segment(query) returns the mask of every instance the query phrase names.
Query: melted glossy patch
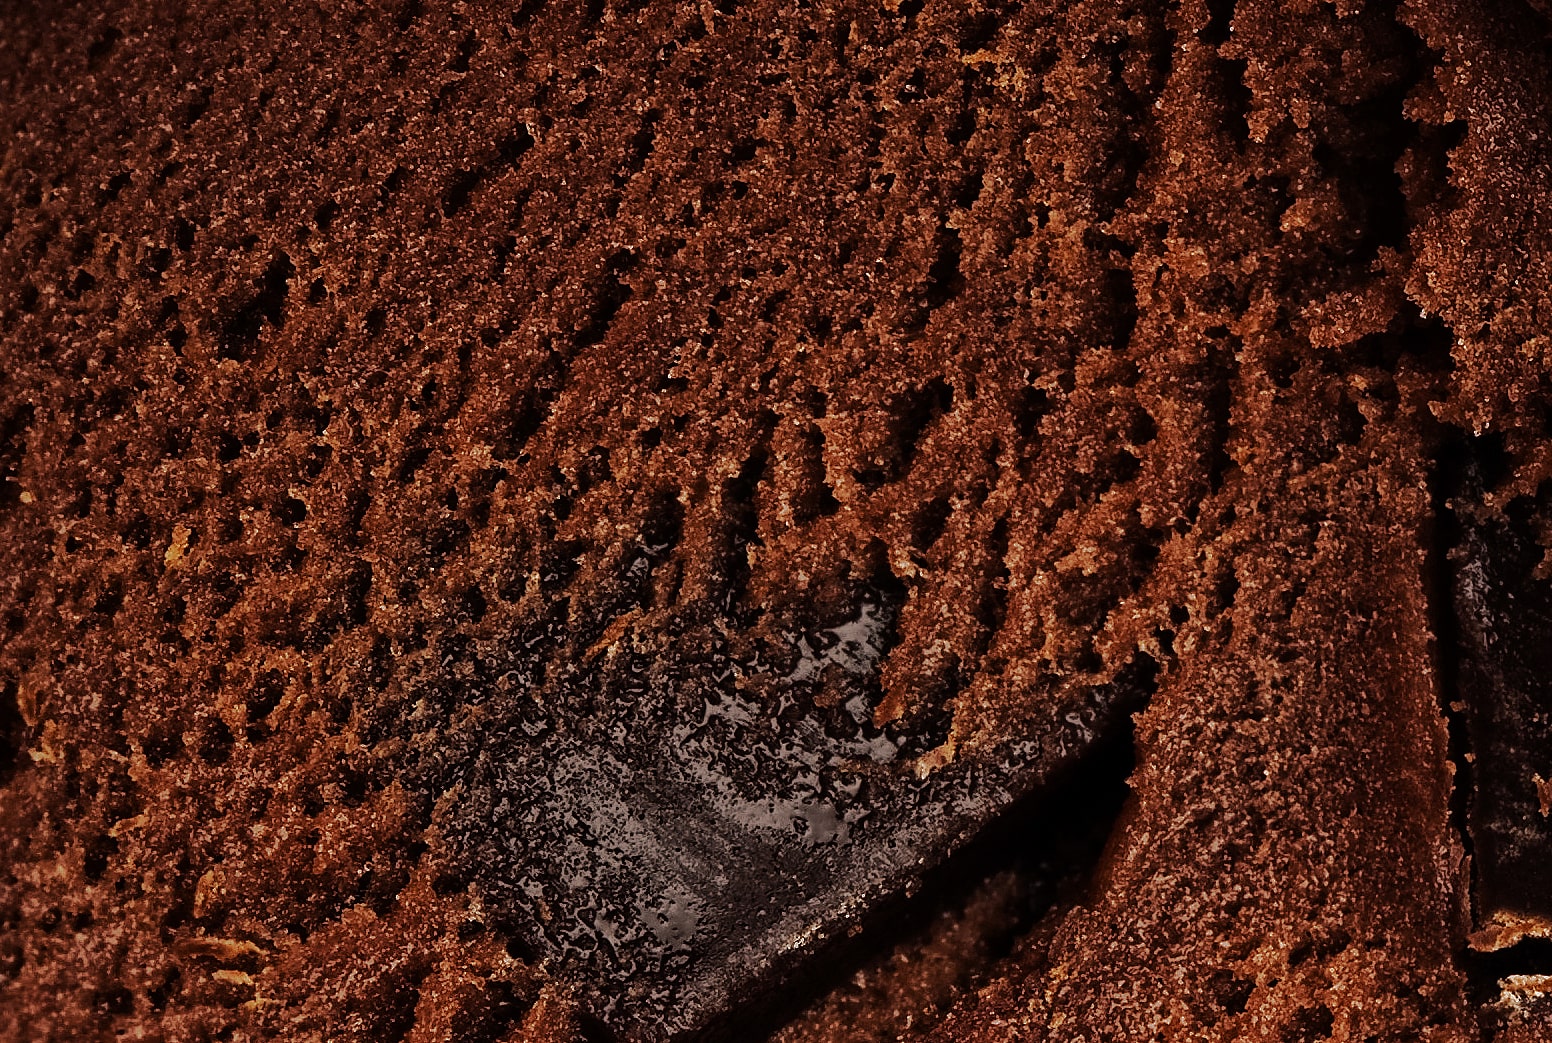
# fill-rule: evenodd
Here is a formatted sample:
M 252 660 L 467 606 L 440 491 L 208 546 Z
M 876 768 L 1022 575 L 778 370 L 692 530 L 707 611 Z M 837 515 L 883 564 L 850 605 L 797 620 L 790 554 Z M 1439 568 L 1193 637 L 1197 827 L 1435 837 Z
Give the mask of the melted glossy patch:
M 903 739 L 873 726 L 877 670 L 896 607 L 870 594 L 838 626 L 811 629 L 768 658 L 735 659 L 717 637 L 726 621 L 675 627 L 671 635 L 638 645 L 629 641 L 592 663 L 567 662 L 544 688 L 492 700 L 476 724 L 451 735 L 445 750 L 468 750 L 461 799 L 441 824 L 469 867 L 488 908 L 557 975 L 580 986 L 597 1015 L 628 1038 L 650 1040 L 723 1029 L 841 939 L 867 924 L 960 848 L 1066 768 L 1137 706 L 1138 679 L 1099 689 L 1053 690 L 1050 721 L 992 755 L 969 755 L 921 779 Z

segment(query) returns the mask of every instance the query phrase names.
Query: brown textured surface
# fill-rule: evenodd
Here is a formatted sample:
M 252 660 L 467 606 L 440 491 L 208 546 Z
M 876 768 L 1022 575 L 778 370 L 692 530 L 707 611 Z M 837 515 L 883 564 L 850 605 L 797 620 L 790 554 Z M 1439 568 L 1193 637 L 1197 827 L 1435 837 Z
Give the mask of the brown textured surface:
M 1017 909 L 1023 900 L 1023 882 L 1015 872 L 997 875 L 969 897 L 962 909 L 940 915 L 919 937 L 897 945 L 887 957 L 864 966 L 772 1036 L 772 1043 L 876 1043 L 905 1038 L 932 1026 L 985 977 L 986 968 L 995 964 L 1010 925 L 1018 923 Z
M 732 633 L 678 635 L 754 654 L 791 626 L 834 626 L 869 588 L 905 599 L 877 680 L 879 716 L 928 765 L 993 746 L 1147 657 L 1163 669 L 1141 728 L 1135 795 L 1088 901 L 1040 924 L 988 987 L 936 1030 L 943 1039 L 1458 1039 L 1476 1031 L 1461 964 L 1465 901 L 1428 618 L 1429 461 L 1444 423 L 1502 433 L 1513 467 L 1492 502 L 1532 493 L 1547 475 L 1551 94 L 1546 21 L 1518 1 L 1234 3 L 516 4 L 486 14 L 415 0 L 379 15 L 213 5 L 166 13 L 125 3 L 0 8 L 0 729 L 0 1037 L 568 1039 L 585 1030 L 504 921 L 459 830 L 475 811 L 481 730 L 591 657 L 659 650 L 668 624 L 709 606 L 743 621 Z M 933 1008 L 969 980 L 954 970 L 909 1001 Z M 543 674 L 490 670 L 532 640 Z M 828 676 L 808 698 L 843 698 L 847 680 Z
M 1006 1001 L 981 1007 L 987 1038 L 1023 1038 L 1044 1025 L 1059 1039 L 1104 1024 L 1123 1039 L 1148 1039 L 1162 1025 L 1188 1039 L 1471 1038 L 1451 945 L 1460 920 L 1448 882 L 1458 875 L 1462 853 L 1446 816 L 1448 778 L 1416 769 L 1441 759 L 1446 737 L 1436 714 L 1422 578 L 1424 555 L 1415 535 L 1428 504 L 1418 461 L 1383 461 L 1354 454 L 1340 483 L 1317 471 L 1240 508 L 1219 544 L 1233 549 L 1240 589 L 1233 609 L 1159 693 L 1141 720 L 1134 802 L 1092 904 L 1069 915 L 1057 930 L 1043 972 L 1018 983 Z M 942 1038 L 961 1038 L 966 1026 L 955 1022 Z
M 1532 495 L 1552 470 L 1546 435 L 1546 406 L 1551 389 L 1546 318 L 1552 299 L 1552 260 L 1541 246 L 1552 236 L 1552 112 L 1544 102 L 1552 88 L 1552 68 L 1545 59 L 1552 42 L 1545 22 L 1518 4 L 1465 4 L 1443 1 L 1408 6 L 1405 17 L 1440 55 L 1434 86 L 1413 101 L 1413 117 L 1429 124 L 1462 124 L 1465 133 L 1451 154 L 1452 190 L 1429 206 L 1419 222 L 1416 261 L 1407 291 L 1427 312 L 1440 316 L 1453 332 L 1452 356 L 1457 369 L 1443 417 L 1476 431 L 1491 431 L 1505 438 L 1516 472 L 1498 493 L 1498 504 L 1512 495 Z

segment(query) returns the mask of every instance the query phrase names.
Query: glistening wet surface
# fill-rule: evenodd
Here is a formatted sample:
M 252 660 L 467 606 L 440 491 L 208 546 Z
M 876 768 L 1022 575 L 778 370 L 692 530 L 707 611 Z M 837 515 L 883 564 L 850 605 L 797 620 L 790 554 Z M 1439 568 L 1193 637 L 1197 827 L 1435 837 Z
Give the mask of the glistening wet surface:
M 876 668 L 893 606 L 866 594 L 842 623 L 793 637 L 773 702 L 755 693 L 770 664 L 737 660 L 697 640 L 698 627 L 657 654 L 623 645 L 547 686 L 547 703 L 524 694 L 488 721 L 513 714 L 486 732 L 467 775 L 466 798 L 447 824 L 490 907 L 505 910 L 506 927 L 561 978 L 581 985 L 596 1016 L 627 1039 L 655 1039 L 730 1031 L 730 1015 L 745 1016 L 778 986 L 805 972 L 838 942 L 872 923 L 891 902 L 917 889 L 949 857 L 1074 765 L 1103 736 L 1113 734 L 1142 698 L 1143 677 L 1052 697 L 1067 708 L 1043 727 L 995 751 L 973 752 L 927 773 L 900 739 L 873 725 Z M 832 701 L 805 698 L 824 676 L 838 693 Z

